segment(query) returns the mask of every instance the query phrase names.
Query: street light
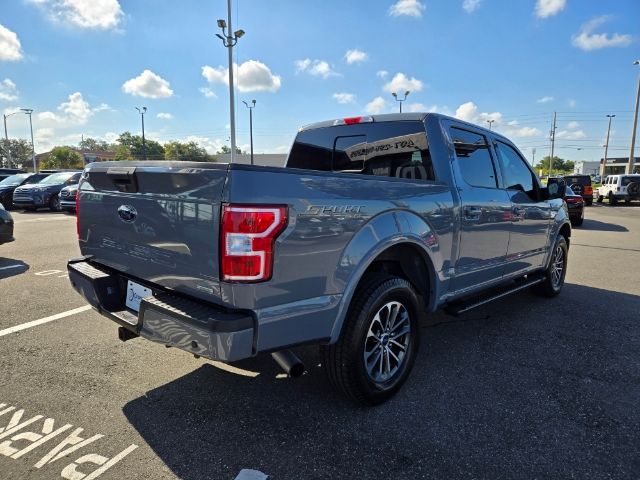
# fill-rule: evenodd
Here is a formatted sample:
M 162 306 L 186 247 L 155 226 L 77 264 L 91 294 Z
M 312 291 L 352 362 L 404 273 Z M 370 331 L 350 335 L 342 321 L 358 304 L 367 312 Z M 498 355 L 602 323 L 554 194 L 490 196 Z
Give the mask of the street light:
M 11 152 L 7 130 L 7 118 L 11 116 L 20 113 L 24 113 L 20 111 L 15 111 L 15 112 L 8 114 L 3 114 L 4 124 L 5 138 L 6 142 L 7 156 L 9 163 L 9 168 L 11 168 L 13 162 L 11 154 Z
M 640 74 L 638 77 L 638 84 L 635 105 L 634 121 L 633 126 L 631 143 L 630 150 L 629 161 L 627 167 L 627 174 L 632 174 L 634 169 L 634 147 L 636 138 L 636 134 L 638 118 L 638 112 L 640 100 Z M 640 59 L 639 59 L 635 61 L 634 60 L 633 65 L 640 65 Z
M 233 46 L 235 46 L 239 38 L 245 35 L 244 31 L 240 29 L 236 31 L 231 36 L 232 28 L 231 0 L 227 0 L 228 14 L 228 19 L 226 23 L 223 19 L 217 20 L 217 26 L 222 30 L 222 34 L 215 35 L 222 40 L 224 47 L 228 48 L 228 70 L 230 101 L 230 125 L 231 147 L 231 162 L 233 164 L 236 150 L 235 121 L 235 109 L 234 92 L 233 69 Z
M 31 136 L 32 152 L 32 156 L 33 172 L 36 173 L 36 165 L 35 156 L 34 141 L 33 134 L 32 121 L 32 117 L 33 109 L 23 108 L 19 109 L 24 113 L 29 116 L 30 128 Z
M 146 144 L 145 137 L 144 120 L 144 116 L 147 110 L 147 106 L 143 106 L 142 109 L 138 107 L 135 107 L 141 116 L 142 124 L 142 132 L 143 152 L 144 160 L 147 160 Z
M 600 176 L 604 178 L 605 172 L 608 153 L 608 149 L 610 133 L 611 126 L 612 120 L 616 115 L 615 114 L 611 115 L 607 114 L 606 117 L 609 119 L 606 139 L 604 156 L 600 172 Z
M 254 163 L 253 143 L 252 130 L 252 112 L 253 108 L 255 108 L 256 101 L 255 99 L 251 101 L 252 105 L 251 106 L 245 101 L 243 101 L 243 102 L 249 110 L 250 116 L 250 151 L 251 165 L 255 164 Z
M 496 121 L 493 119 L 489 120 L 486 120 L 486 121 L 489 125 L 489 130 L 492 130 L 492 124 Z
M 392 93 L 392 95 L 399 104 L 399 112 L 402 113 L 402 104 L 410 93 L 410 91 L 406 91 L 404 94 L 404 98 L 400 100 L 395 92 Z

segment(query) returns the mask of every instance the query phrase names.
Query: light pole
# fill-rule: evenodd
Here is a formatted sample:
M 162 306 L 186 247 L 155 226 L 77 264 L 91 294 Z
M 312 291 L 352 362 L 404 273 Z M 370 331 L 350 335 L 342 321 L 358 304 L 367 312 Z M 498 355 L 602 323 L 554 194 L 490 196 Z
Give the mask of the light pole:
M 535 166 L 535 160 L 536 148 L 534 148 L 536 147 L 532 148 L 532 166 L 536 167 Z
M 402 104 L 410 93 L 410 91 L 406 91 L 404 94 L 404 98 L 400 99 L 398 97 L 396 93 L 394 92 L 393 91 L 392 95 L 399 104 L 399 112 L 402 113 Z
M 143 152 L 144 160 L 147 160 L 147 156 L 146 145 L 145 137 L 144 120 L 144 116 L 147 110 L 146 106 L 141 107 L 143 108 L 135 107 L 138 111 L 141 116 L 142 124 L 142 132 Z
M 8 114 L 3 114 L 4 124 L 5 138 L 6 142 L 7 156 L 9 163 L 9 168 L 11 168 L 13 161 L 11 154 L 11 152 L 7 130 L 7 118 L 18 113 L 22 113 L 19 111 L 18 111 Z
M 31 135 L 32 153 L 33 172 L 36 173 L 36 165 L 35 156 L 34 141 L 33 134 L 32 121 L 32 117 L 33 109 L 22 108 L 20 110 L 29 116 L 30 128 Z
M 255 99 L 251 101 L 252 105 L 251 106 L 245 101 L 243 101 L 243 102 L 249 110 L 250 116 L 250 151 L 251 165 L 255 164 L 254 163 L 253 143 L 252 130 L 252 112 L 253 108 L 255 108 L 256 101 Z
M 635 105 L 634 121 L 633 126 L 631 143 L 630 150 L 629 161 L 627 167 L 627 174 L 632 174 L 634 169 L 634 149 L 636 137 L 637 124 L 638 120 L 638 114 L 640 99 L 640 74 L 638 77 L 638 84 Z M 634 61 L 633 65 L 640 65 L 640 59 L 635 61 Z
M 608 153 L 608 149 L 612 119 L 616 116 L 615 114 L 611 115 L 608 114 L 605 116 L 609 118 L 605 147 L 604 156 L 600 171 L 600 176 L 604 178 L 605 172 Z
M 234 47 L 239 39 L 246 33 L 241 29 L 236 31 L 231 36 L 232 28 L 231 0 L 227 0 L 228 14 L 228 34 L 227 31 L 227 22 L 222 19 L 217 20 L 217 25 L 222 31 L 222 35 L 216 33 L 216 36 L 222 40 L 223 44 L 228 50 L 228 72 L 230 100 L 230 125 L 231 147 L 231 163 L 233 163 L 236 149 L 235 126 L 235 106 L 234 93 L 233 70 L 233 45 Z
M 492 119 L 490 120 L 486 120 L 486 121 L 489 125 L 489 130 L 492 130 L 492 124 L 496 121 Z

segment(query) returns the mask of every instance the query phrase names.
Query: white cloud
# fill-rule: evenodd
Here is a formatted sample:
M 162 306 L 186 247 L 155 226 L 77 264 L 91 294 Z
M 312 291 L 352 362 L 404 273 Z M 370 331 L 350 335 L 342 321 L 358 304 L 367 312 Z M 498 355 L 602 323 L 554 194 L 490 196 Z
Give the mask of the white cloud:
M 325 79 L 331 76 L 337 76 L 341 75 L 334 71 L 329 63 L 323 60 L 312 60 L 308 58 L 304 59 L 295 61 L 296 73 L 304 72 L 314 76 L 320 76 Z
M 580 125 L 577 121 L 572 121 L 568 123 L 567 126 L 568 129 L 573 130 L 578 129 Z
M 389 72 L 385 70 L 380 70 L 376 72 L 376 76 L 377 76 L 384 79 L 385 78 L 387 77 Z
M 486 127 L 487 120 L 494 120 L 496 128 L 502 123 L 502 115 L 500 112 L 484 113 L 486 112 L 478 113 L 478 107 L 473 102 L 469 101 L 459 106 L 456 110 L 454 115 L 455 117 L 468 122 L 477 124 L 481 126 Z
M 224 140 L 220 139 L 212 139 L 208 137 L 191 135 L 182 140 L 185 142 L 190 142 L 192 141 L 198 143 L 202 147 L 210 154 L 215 154 L 222 146 L 226 144 Z
M 3 79 L 5 80 L 0 81 L 0 100 L 7 101 L 14 101 L 18 99 L 18 91 L 15 83 L 8 78 Z
M 23 59 L 23 53 L 21 48 L 21 44 L 18 38 L 17 34 L 0 24 L 0 61 L 17 61 Z
M 557 140 L 558 139 L 577 140 L 586 138 L 586 133 L 582 130 L 576 130 L 572 131 L 564 130 L 560 130 L 562 131 L 557 131 L 555 136 Z
M 388 106 L 388 103 L 383 97 L 379 96 L 375 98 L 370 102 L 365 105 L 365 111 L 370 114 L 378 114 L 383 112 Z
M 553 101 L 555 97 L 551 96 L 544 96 L 536 100 L 537 103 L 548 103 Z
M 477 9 L 478 9 L 482 0 L 464 0 L 462 6 L 462 7 L 467 13 L 471 13 Z
M 413 77 L 409 78 L 403 73 L 397 73 L 392 79 L 391 81 L 384 85 L 383 89 L 389 93 L 393 93 L 395 92 L 400 94 L 406 91 L 415 92 L 421 91 L 423 87 L 423 82 Z
M 159 119 L 165 120 L 169 120 L 173 118 L 173 117 L 174 116 L 169 113 L 161 112 L 156 115 L 156 117 Z
M 210 98 L 217 98 L 217 96 L 210 88 L 206 87 L 202 87 L 198 89 L 205 97 Z
M 341 104 L 345 104 L 354 103 L 356 98 L 356 94 L 346 93 L 342 92 L 344 93 L 334 93 L 332 96 L 337 102 Z
M 57 112 L 48 111 L 44 111 L 37 114 L 37 119 L 47 126 L 59 126 L 64 127 L 74 125 L 85 125 L 91 117 L 97 112 L 111 109 L 107 104 L 101 104 L 97 107 L 92 108 L 89 103 L 85 100 L 80 92 L 76 92 L 68 96 L 68 101 L 60 104 L 57 108 Z
M 566 0 L 537 0 L 535 7 L 535 13 L 538 18 L 546 18 L 555 15 L 559 13 L 565 8 L 566 4 Z
M 574 108 L 576 105 L 576 100 L 574 99 L 569 99 L 568 102 L 568 104 L 570 108 Z
M 348 64 L 355 64 L 364 62 L 368 59 L 368 55 L 366 52 L 356 49 L 351 49 L 346 52 L 344 57 Z
M 519 128 L 510 129 L 508 128 L 504 130 L 504 134 L 509 137 L 534 137 L 542 135 L 542 132 L 538 128 L 532 127 L 523 127 Z
M 267 65 L 256 60 L 248 60 L 240 65 L 234 64 L 234 80 L 240 92 L 255 92 L 262 91 L 275 92 L 279 90 L 281 86 L 281 77 L 273 74 Z M 216 68 L 209 66 L 202 66 L 202 75 L 209 83 L 216 84 L 216 83 L 228 85 L 228 69 L 222 66 Z M 209 89 L 199 89 L 206 97 L 213 97 L 216 95 Z
M 107 30 L 117 28 L 122 22 L 124 15 L 118 0 L 29 0 L 29 2 L 35 4 L 44 11 L 48 18 L 54 21 L 69 24 L 76 27 L 91 29 Z
M 418 0 L 399 0 L 389 8 L 389 15 L 396 17 L 399 16 L 410 16 L 420 18 L 425 8 L 424 4 Z
M 572 45 L 585 51 L 589 51 L 603 48 L 616 47 L 627 47 L 631 42 L 633 37 L 629 34 L 623 34 L 615 33 L 611 34 L 605 33 L 593 33 L 598 27 L 610 20 L 612 17 L 608 15 L 596 17 L 582 25 L 578 33 L 572 36 Z
M 155 99 L 160 98 L 167 98 L 173 96 L 173 90 L 171 90 L 169 82 L 165 80 L 153 72 L 147 69 L 145 69 L 140 75 L 131 79 L 126 81 L 122 86 L 122 90 L 126 93 L 136 96 Z

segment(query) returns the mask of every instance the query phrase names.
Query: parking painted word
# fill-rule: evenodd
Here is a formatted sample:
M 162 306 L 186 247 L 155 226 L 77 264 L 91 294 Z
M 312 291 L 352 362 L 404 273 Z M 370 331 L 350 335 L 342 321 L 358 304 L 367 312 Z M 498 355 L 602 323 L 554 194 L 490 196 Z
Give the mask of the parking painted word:
M 37 469 L 59 469 L 61 477 L 68 480 L 91 480 L 99 477 L 139 447 L 133 443 L 113 456 L 108 457 L 95 452 L 93 444 L 103 438 L 103 434 L 83 435 L 84 428 L 74 428 L 72 424 L 61 424 L 43 415 L 37 415 L 27 418 L 23 409 L 1 403 L 0 405 L 0 430 L 0 454 L 17 461 L 24 458 Z M 2 468 L 0 464 L 0 477 L 2 477 Z M 58 461 L 62 459 L 64 463 L 74 460 L 66 464 Z

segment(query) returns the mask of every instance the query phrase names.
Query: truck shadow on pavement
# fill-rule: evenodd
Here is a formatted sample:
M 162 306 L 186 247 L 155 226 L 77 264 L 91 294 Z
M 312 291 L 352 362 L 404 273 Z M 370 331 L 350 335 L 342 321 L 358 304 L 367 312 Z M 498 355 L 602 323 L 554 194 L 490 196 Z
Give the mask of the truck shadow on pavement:
M 611 232 L 628 232 L 629 230 L 625 227 L 621 225 L 585 218 L 582 227 L 574 227 L 580 230 L 598 231 Z
M 243 468 L 256 468 L 275 478 L 449 478 L 453 477 L 514 478 L 551 477 L 602 478 L 612 474 L 620 478 L 631 478 L 640 468 L 640 412 L 636 406 L 640 393 L 640 359 L 637 354 L 640 340 L 640 296 L 614 292 L 567 283 L 560 297 L 547 301 L 523 292 L 455 318 L 438 315 L 422 331 L 421 351 L 408 382 L 394 400 L 375 408 L 358 408 L 331 390 L 320 369 L 317 348 L 307 347 L 296 350 L 310 371 L 298 380 L 276 379 L 279 369 L 268 356 L 236 363 L 236 367 L 260 374 L 252 378 L 228 372 L 207 364 L 126 404 L 122 410 L 133 427 L 175 475 L 184 479 L 231 479 Z
M 22 261 L 3 257 L 0 257 L 0 280 L 4 279 L 24 273 L 29 269 L 29 265 Z

